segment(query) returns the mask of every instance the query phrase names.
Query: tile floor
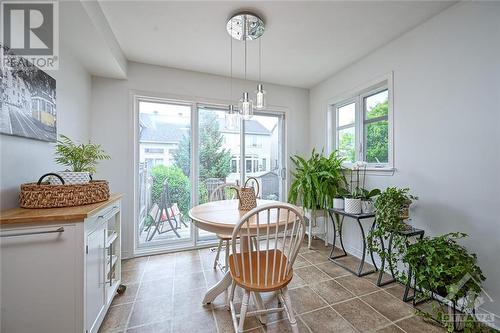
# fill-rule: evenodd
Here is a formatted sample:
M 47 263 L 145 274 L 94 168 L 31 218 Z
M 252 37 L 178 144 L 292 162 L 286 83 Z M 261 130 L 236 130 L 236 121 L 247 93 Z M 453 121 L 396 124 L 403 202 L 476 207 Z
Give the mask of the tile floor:
M 211 305 L 203 306 L 201 302 L 205 291 L 222 277 L 222 273 L 211 268 L 216 254 L 209 249 L 198 250 L 131 259 L 123 262 L 123 283 L 127 285 L 127 290 L 123 295 L 115 297 L 99 332 L 156 333 L 201 332 L 220 333 L 233 332 L 230 314 L 224 306 L 224 295 L 219 296 Z M 335 332 L 342 333 L 361 332 L 400 333 L 445 332 L 441 328 L 431 324 L 416 316 L 410 305 L 403 303 L 401 299 L 404 288 L 398 284 L 392 284 L 380 289 L 375 284 L 377 274 L 372 274 L 360 279 L 336 265 L 328 261 L 327 257 L 331 248 L 326 248 L 323 242 L 314 242 L 313 251 L 303 247 L 294 267 L 295 275 L 289 286 L 293 305 L 297 313 L 300 332 Z M 291 332 L 289 325 L 284 314 L 273 314 L 268 316 L 268 323 L 263 327 L 256 318 L 246 319 L 245 332 Z M 264 301 L 268 304 L 276 304 L 276 299 L 270 294 L 263 294 Z M 355 266 L 357 262 L 355 258 L 347 257 L 345 263 Z M 236 299 L 240 298 L 242 293 L 237 293 Z

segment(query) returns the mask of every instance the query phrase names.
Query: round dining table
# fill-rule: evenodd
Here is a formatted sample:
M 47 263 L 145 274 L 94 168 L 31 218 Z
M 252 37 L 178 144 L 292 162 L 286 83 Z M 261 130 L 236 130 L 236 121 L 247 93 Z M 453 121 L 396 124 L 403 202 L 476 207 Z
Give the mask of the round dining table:
M 232 235 L 233 229 L 240 221 L 241 217 L 249 211 L 238 210 L 239 200 L 221 200 L 205 203 L 191 208 L 189 212 L 189 216 L 194 224 L 199 228 L 209 232 L 227 235 Z M 208 304 L 214 301 L 217 296 L 225 292 L 232 285 L 232 279 L 229 270 L 220 281 L 206 292 L 203 300 L 203 304 Z M 257 199 L 257 206 L 261 206 L 266 204 L 275 203 L 280 203 L 276 201 Z M 254 298 L 258 308 L 263 307 L 259 293 L 254 293 Z M 282 222 L 280 217 L 280 224 Z

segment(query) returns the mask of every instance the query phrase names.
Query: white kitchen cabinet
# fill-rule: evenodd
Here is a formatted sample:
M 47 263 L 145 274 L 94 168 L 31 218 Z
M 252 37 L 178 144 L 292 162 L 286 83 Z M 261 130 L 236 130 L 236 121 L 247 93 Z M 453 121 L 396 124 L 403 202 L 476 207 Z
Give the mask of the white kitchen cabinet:
M 106 229 L 104 224 L 99 224 L 97 229 L 93 231 L 87 236 L 86 255 L 86 270 L 85 274 L 86 292 L 86 326 L 88 331 L 91 333 L 98 322 L 102 312 L 105 308 L 106 297 L 105 292 L 105 253 Z
M 14 232 L 9 232 L 10 236 L 1 238 L 1 305 L 2 311 L 1 332 L 10 333 L 45 332 L 74 332 L 78 325 L 75 316 L 76 309 L 74 300 L 77 283 L 75 276 L 76 267 L 75 256 L 76 229 L 74 225 L 62 225 L 21 229 Z
M 97 333 L 120 283 L 120 244 L 121 240 L 120 219 L 120 195 L 114 195 L 106 202 L 91 205 L 68 208 L 27 210 L 22 208 L 1 212 L 0 217 L 0 332 L 5 333 Z

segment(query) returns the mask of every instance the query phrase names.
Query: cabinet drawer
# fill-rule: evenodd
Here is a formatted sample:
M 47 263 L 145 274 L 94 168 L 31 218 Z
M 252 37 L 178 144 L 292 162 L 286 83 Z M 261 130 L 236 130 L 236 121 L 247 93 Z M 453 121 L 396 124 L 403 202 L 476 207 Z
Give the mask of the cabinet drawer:
M 120 202 L 119 201 L 111 203 L 97 212 L 91 215 L 85 219 L 85 223 L 86 233 L 89 234 L 98 228 L 103 224 L 120 212 Z
M 76 268 L 77 261 L 75 257 L 77 240 L 76 226 L 66 224 L 32 228 L 18 228 L 7 231 L 1 231 L 0 246 L 0 258 L 2 266 L 0 275 L 1 291 L 1 309 L 2 315 L 1 332 L 10 333 L 24 333 L 28 332 L 47 333 L 65 333 L 77 331 L 75 295 L 78 289 L 77 285 Z

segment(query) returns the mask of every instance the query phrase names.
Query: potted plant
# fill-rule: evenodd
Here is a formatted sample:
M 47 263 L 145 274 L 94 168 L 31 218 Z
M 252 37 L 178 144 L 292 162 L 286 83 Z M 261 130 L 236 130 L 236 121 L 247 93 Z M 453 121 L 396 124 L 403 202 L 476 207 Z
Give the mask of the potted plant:
M 410 194 L 408 188 L 399 189 L 395 187 L 388 188 L 378 196 L 374 204 L 376 211 L 376 225 L 369 232 L 367 239 L 370 250 L 377 253 L 383 259 L 387 259 L 392 267 L 397 268 L 397 262 L 405 252 L 406 248 L 404 238 L 399 236 L 398 233 L 406 229 L 407 225 L 403 223 L 405 216 L 403 216 L 404 211 L 407 206 L 409 201 L 417 200 L 418 198 Z M 389 256 L 387 249 L 383 250 L 380 241 L 385 239 L 389 239 L 393 234 L 392 255 Z M 404 275 L 397 271 L 396 275 Z
M 417 243 L 410 245 L 404 257 L 404 261 L 410 266 L 414 273 L 416 285 L 422 290 L 434 298 L 437 294 L 443 303 L 450 303 L 456 308 L 458 301 L 463 305 L 461 309 L 465 332 L 481 332 L 477 328 L 478 323 L 474 316 L 475 302 L 482 291 L 481 286 L 485 278 L 481 269 L 477 264 L 477 256 L 468 252 L 466 248 L 458 244 L 457 240 L 468 236 L 463 233 L 455 232 L 432 238 L 427 237 Z M 455 316 L 444 311 L 443 307 L 434 307 L 432 317 L 443 324 L 450 332 L 457 329 L 456 325 Z M 432 316 L 423 312 L 419 314 L 426 316 Z
M 55 161 L 59 164 L 70 168 L 64 171 L 56 172 L 63 179 L 66 184 L 71 184 L 88 183 L 91 179 L 91 175 L 95 173 L 98 161 L 103 160 L 110 159 L 110 156 L 106 154 L 100 145 L 88 143 L 89 144 L 77 144 L 68 137 L 64 135 L 60 135 L 61 139 L 57 141 L 56 147 L 56 156 Z M 60 184 L 60 180 L 56 177 L 52 177 L 50 181 L 53 184 Z
M 295 170 L 291 173 L 293 178 L 288 197 L 289 203 L 298 204 L 305 208 L 306 214 L 311 217 L 315 224 L 315 216 L 322 215 L 317 212 L 331 207 L 334 199 L 338 194 L 341 189 L 346 187 L 346 182 L 341 165 L 344 159 L 338 155 L 337 151 L 332 152 L 329 156 L 318 153 L 313 149 L 311 157 L 307 160 L 297 155 L 291 158 Z
M 337 193 L 333 200 L 333 208 L 341 210 L 345 209 L 344 208 L 344 198 L 350 194 L 348 190 L 347 189 L 342 187 L 337 190 Z
M 361 198 L 361 207 L 362 213 L 373 213 L 375 209 L 374 205 L 374 201 L 373 198 L 381 194 L 381 191 L 378 189 L 367 190 L 363 188 L 361 190 L 360 188 Z
M 346 213 L 355 214 L 361 214 L 361 199 L 362 197 L 361 192 L 359 188 L 356 188 L 350 193 L 344 197 L 344 210 Z

